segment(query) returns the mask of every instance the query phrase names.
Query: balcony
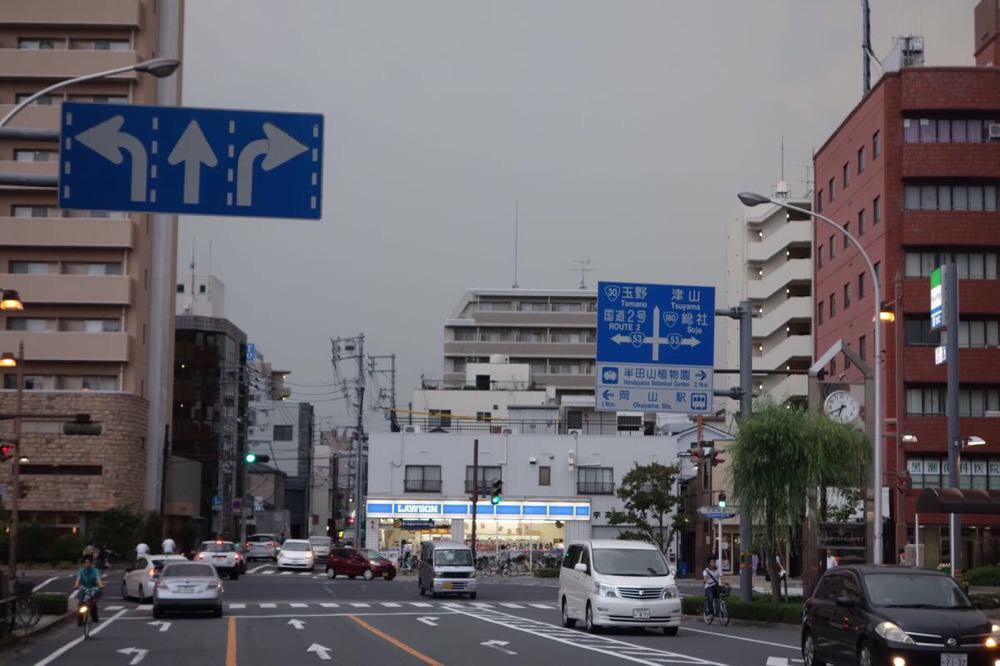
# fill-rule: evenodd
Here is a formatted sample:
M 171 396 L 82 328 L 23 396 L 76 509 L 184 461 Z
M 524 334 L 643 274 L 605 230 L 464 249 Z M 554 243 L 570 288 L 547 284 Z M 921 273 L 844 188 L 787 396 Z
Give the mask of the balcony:
M 0 284 L 6 289 L 17 289 L 25 304 L 68 305 L 131 305 L 131 278 L 127 276 L 90 276 L 49 274 L 37 275 L 0 273 Z
M 9 127 L 16 127 L 38 129 L 49 129 L 58 128 L 60 124 L 60 105 L 32 105 L 25 108 L 9 123 Z M 4 116 L 14 108 L 15 104 L 0 104 L 0 117 Z
M 21 174 L 26 175 L 42 175 L 56 177 L 58 174 L 59 163 L 57 161 L 37 162 L 25 162 L 9 160 L 0 160 L 0 171 L 4 172 Z
M 770 234 L 768 229 L 759 229 L 764 233 L 764 237 L 761 241 L 753 230 L 750 234 L 747 245 L 747 259 L 752 262 L 765 262 L 780 252 L 784 251 L 789 244 L 796 243 L 812 243 L 812 224 L 808 221 L 795 221 L 786 223 L 773 229 Z
M 28 218 L 0 217 L 0 235 L 3 239 L 3 245 L 8 247 L 33 248 L 45 247 L 52 248 L 60 247 L 114 249 L 131 249 L 134 244 L 132 221 L 125 219 L 89 218 Z
M 483 341 L 445 341 L 444 346 L 444 354 L 449 355 L 486 356 L 493 354 L 501 354 L 515 356 L 555 357 L 587 358 L 593 360 L 595 353 L 595 343 L 522 342 L 508 341 L 489 342 Z
M 812 312 L 812 297 L 807 296 L 803 297 L 791 297 L 779 302 L 777 306 L 772 309 L 768 310 L 766 306 L 762 316 L 753 321 L 753 333 L 755 337 L 762 337 L 767 336 L 781 328 L 785 327 L 790 320 L 797 319 L 810 320 Z
M 769 273 L 766 269 L 763 277 L 757 280 L 749 280 L 748 285 L 748 294 L 751 299 L 766 299 L 779 290 L 783 290 L 788 283 L 795 281 L 812 281 L 812 259 L 792 259 L 785 262 Z
M 0 331 L 0 349 L 15 349 L 20 341 L 24 341 L 26 361 L 31 362 L 101 362 L 124 363 L 129 362 L 129 335 L 125 333 L 34 332 L 26 331 Z
M 804 358 L 811 359 L 813 352 L 813 340 L 811 335 L 795 335 L 789 337 L 770 348 L 765 347 L 763 355 L 754 355 L 753 364 L 754 369 L 770 369 L 783 368 L 791 358 Z
M 4 0 L 4 10 L 0 20 L 0 26 L 34 27 L 70 26 L 74 28 L 140 28 L 140 0 L 117 0 L 113 2 L 82 2 L 78 0 Z
M 3 64 L 0 79 L 28 79 L 33 80 L 50 79 L 59 80 L 72 78 L 83 75 L 137 64 L 140 60 L 137 51 L 70 50 L 35 50 L 34 49 L 0 49 L 0 60 Z M 137 72 L 131 71 L 111 77 L 116 80 L 133 81 L 137 79 Z
M 478 310 L 473 315 L 474 322 L 481 324 L 500 324 L 513 327 L 534 327 L 557 326 L 596 327 L 596 312 L 572 312 L 550 311 L 537 312 L 529 311 L 504 311 Z
M 612 482 L 589 482 L 577 481 L 577 495 L 614 495 L 615 484 Z

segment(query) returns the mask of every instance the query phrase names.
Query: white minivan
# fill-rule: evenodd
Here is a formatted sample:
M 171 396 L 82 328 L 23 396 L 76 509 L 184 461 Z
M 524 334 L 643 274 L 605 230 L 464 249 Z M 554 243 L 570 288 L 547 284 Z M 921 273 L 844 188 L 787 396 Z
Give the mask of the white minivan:
M 676 635 L 680 624 L 681 604 L 676 584 L 664 557 L 654 545 L 644 542 L 620 540 L 590 540 L 573 543 L 567 548 L 560 571 L 559 603 L 564 627 L 574 627 L 577 621 L 582 621 L 589 632 L 595 632 L 604 626 L 661 628 L 666 635 Z

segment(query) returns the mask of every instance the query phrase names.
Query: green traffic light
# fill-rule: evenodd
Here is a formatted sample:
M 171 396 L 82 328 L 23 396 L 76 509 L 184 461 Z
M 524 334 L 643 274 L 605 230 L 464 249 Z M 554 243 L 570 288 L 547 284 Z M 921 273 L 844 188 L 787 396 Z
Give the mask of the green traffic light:
M 502 496 L 498 494 L 495 494 L 491 496 L 491 504 L 494 505 L 498 505 L 502 500 Z
M 245 462 L 249 464 L 250 463 L 254 463 L 257 459 L 257 457 L 255 453 L 247 453 L 245 456 Z

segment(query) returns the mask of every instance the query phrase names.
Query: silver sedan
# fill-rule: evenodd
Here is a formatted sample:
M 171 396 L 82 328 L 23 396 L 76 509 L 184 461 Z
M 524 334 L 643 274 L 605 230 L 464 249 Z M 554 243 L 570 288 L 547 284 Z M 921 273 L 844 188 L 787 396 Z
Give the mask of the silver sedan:
M 163 569 L 154 589 L 153 602 L 153 618 L 160 618 L 169 610 L 212 610 L 214 617 L 221 617 L 223 613 L 222 599 L 223 587 L 215 567 L 211 564 L 199 562 L 169 562 Z

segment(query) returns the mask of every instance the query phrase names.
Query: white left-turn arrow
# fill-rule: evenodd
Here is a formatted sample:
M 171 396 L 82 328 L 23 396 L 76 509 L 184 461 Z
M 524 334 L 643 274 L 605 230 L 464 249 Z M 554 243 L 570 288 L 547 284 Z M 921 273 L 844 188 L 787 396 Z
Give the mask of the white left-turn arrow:
M 148 156 L 144 145 L 134 136 L 120 130 L 124 122 L 124 117 L 120 113 L 76 135 L 78 141 L 114 164 L 121 164 L 123 160 L 122 148 L 131 154 L 130 200 L 134 202 L 146 202 L 146 193 Z
M 200 177 L 202 164 L 214 168 L 218 162 L 217 158 L 196 120 L 192 120 L 185 130 L 167 158 L 169 164 L 175 166 L 180 163 L 184 163 L 184 181 L 183 200 L 185 204 L 198 204 L 200 200 Z
M 160 632 L 165 632 L 169 630 L 172 625 L 172 623 L 164 621 L 157 620 L 157 621 L 147 623 L 151 626 L 158 626 Z
M 146 649 L 131 647 L 120 649 L 116 652 L 127 655 L 132 655 L 132 658 L 128 666 L 135 666 L 141 662 L 147 655 L 149 651 Z

